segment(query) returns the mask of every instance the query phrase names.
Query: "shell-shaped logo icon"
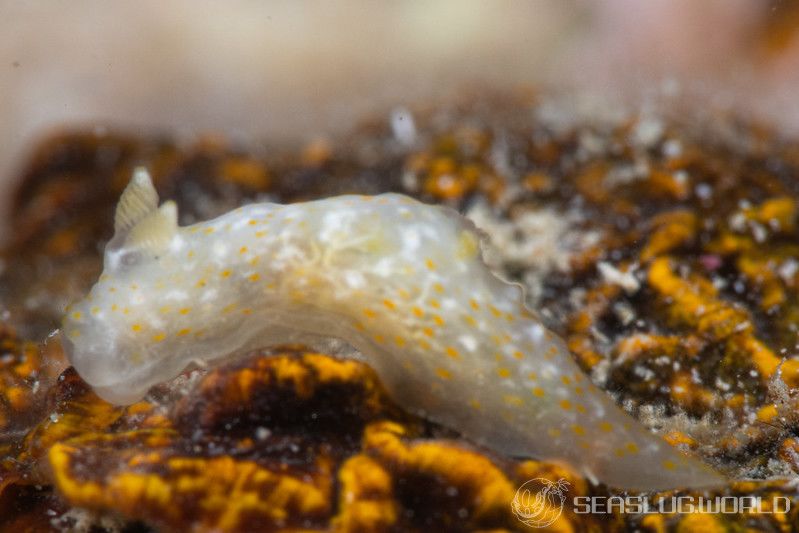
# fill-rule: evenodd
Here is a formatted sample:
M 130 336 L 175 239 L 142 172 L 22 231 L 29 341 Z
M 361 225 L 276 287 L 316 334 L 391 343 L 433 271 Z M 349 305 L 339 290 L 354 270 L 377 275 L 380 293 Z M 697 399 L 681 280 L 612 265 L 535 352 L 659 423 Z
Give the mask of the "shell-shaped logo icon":
M 559 518 L 562 512 L 566 497 L 566 491 L 569 486 L 569 482 L 561 477 L 556 483 L 540 477 L 526 481 L 517 491 L 511 504 L 512 511 L 520 521 L 529 526 L 537 528 L 547 527 L 553 523 Z

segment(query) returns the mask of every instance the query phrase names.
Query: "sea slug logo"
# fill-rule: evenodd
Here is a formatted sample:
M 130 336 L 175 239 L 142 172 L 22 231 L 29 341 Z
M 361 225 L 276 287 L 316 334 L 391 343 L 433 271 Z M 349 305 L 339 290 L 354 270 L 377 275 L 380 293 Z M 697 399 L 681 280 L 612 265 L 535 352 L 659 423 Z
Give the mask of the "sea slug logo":
M 541 478 L 535 478 L 524 483 L 516 492 L 511 505 L 512 510 L 519 520 L 530 527 L 541 528 L 546 527 L 555 522 L 561 514 L 566 497 L 566 491 L 569 485 L 568 481 L 562 478 L 555 482 Z
M 692 513 L 715 514 L 729 514 L 784 515 L 790 512 L 793 500 L 786 496 L 774 496 L 769 499 L 753 495 L 736 496 L 730 495 L 703 496 L 690 494 L 678 495 L 645 495 L 574 496 L 570 505 L 570 512 L 576 515 L 587 514 L 603 515 L 618 514 L 646 515 L 653 514 L 688 514 Z M 535 478 L 524 483 L 517 491 L 511 503 L 511 510 L 522 523 L 535 528 L 544 528 L 554 523 L 562 514 L 569 482 L 562 478 L 555 482 L 541 478 Z

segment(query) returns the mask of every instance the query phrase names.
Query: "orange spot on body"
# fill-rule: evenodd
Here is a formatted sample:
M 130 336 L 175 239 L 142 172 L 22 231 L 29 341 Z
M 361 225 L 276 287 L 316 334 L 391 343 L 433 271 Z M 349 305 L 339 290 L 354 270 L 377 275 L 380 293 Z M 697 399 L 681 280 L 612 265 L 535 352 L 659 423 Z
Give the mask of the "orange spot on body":
M 448 346 L 445 350 L 446 354 L 450 357 L 454 359 L 459 359 L 460 357 L 458 350 L 451 346 Z
M 523 399 L 518 396 L 512 395 L 506 395 L 503 399 L 506 404 L 511 406 L 518 407 L 522 406 L 524 403 Z
M 438 377 L 448 380 L 452 377 L 450 372 L 447 370 L 440 367 L 436 369 L 436 373 Z
M 555 345 L 551 345 L 547 350 L 545 356 L 545 358 L 549 360 L 553 358 L 557 355 L 558 351 L 556 346 Z

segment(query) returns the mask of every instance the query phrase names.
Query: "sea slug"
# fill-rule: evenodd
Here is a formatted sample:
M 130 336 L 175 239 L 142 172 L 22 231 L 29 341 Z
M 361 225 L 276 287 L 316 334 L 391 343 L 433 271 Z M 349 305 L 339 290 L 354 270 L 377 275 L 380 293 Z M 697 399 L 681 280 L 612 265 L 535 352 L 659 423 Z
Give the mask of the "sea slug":
M 73 366 L 101 397 L 122 405 L 141 399 L 151 386 L 174 377 L 196 361 L 215 363 L 270 344 L 289 342 L 310 342 L 321 337 L 339 337 L 358 349 L 378 374 L 394 399 L 408 410 L 452 428 L 476 442 L 511 456 L 565 459 L 591 477 L 618 488 L 651 490 L 680 487 L 706 487 L 722 484 L 724 478 L 699 461 L 685 457 L 621 410 L 579 370 L 565 346 L 522 303 L 521 288 L 493 276 L 482 260 L 480 234 L 470 222 L 452 209 L 420 203 L 402 195 L 344 196 L 287 205 L 266 203 L 243 206 L 216 219 L 179 228 L 175 203 L 158 204 L 158 197 L 147 172 L 139 168 L 118 202 L 114 236 L 105 249 L 103 273 L 87 297 L 69 308 L 63 323 L 63 342 Z

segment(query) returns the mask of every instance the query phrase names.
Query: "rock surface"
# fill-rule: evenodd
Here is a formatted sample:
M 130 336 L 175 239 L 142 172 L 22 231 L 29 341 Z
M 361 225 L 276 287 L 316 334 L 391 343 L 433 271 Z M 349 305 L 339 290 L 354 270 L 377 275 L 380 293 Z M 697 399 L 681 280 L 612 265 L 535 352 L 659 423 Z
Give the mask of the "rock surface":
M 517 94 L 483 94 L 405 112 L 415 127 L 393 130 L 388 116 L 367 122 L 345 138 L 254 154 L 243 153 L 222 139 L 207 137 L 188 144 L 157 137 L 140 138 L 120 133 L 65 132 L 41 143 L 16 193 L 13 214 L 14 239 L 2 254 L 0 352 L 0 530 L 216 530 L 223 531 L 284 530 L 400 531 L 525 530 L 510 508 L 516 489 L 528 479 L 569 480 L 567 505 L 549 530 L 719 531 L 734 528 L 789 530 L 796 527 L 796 509 L 787 514 L 576 514 L 571 497 L 610 494 L 564 465 L 497 456 L 392 405 L 368 366 L 334 356 L 343 350 L 331 345 L 328 355 L 297 346 L 273 347 L 237 363 L 205 372 L 196 370 L 153 390 L 146 400 L 123 409 L 98 399 L 65 362 L 57 338 L 44 339 L 57 325 L 65 304 L 85 292 L 99 273 L 99 247 L 111 236 L 113 206 L 136 164 L 148 165 L 161 196 L 180 203 L 182 223 L 212 217 L 244 202 L 266 198 L 286 202 L 349 192 L 370 193 L 397 191 L 460 208 L 493 238 L 489 261 L 502 275 L 526 285 L 528 302 L 566 340 L 580 366 L 638 418 L 679 447 L 690 450 L 734 478 L 751 477 L 755 481 L 733 482 L 719 494 L 796 497 L 795 480 L 799 467 L 795 386 L 799 386 L 797 339 L 799 311 L 799 247 L 797 239 L 799 147 L 764 127 L 712 112 L 701 123 L 665 108 L 588 118 L 571 113 L 569 104 L 525 91 Z

